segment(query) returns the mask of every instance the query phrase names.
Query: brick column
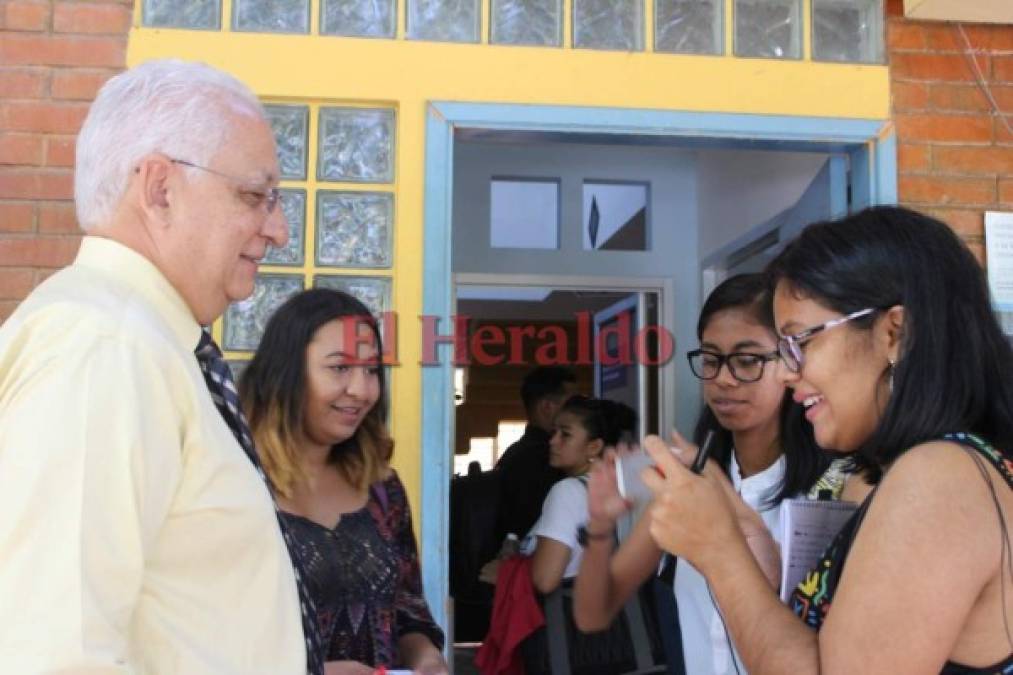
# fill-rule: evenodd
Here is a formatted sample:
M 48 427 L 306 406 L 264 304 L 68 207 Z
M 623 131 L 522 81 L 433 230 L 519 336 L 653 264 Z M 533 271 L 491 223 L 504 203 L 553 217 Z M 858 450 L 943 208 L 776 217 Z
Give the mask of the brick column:
M 1005 123 L 1013 127 L 1013 25 L 963 24 L 908 20 L 903 17 L 902 0 L 887 0 L 887 41 L 891 77 L 893 113 L 898 139 L 898 183 L 900 203 L 933 214 L 951 225 L 982 260 L 984 256 L 983 212 L 987 210 L 1013 210 L 1013 138 Z M 971 58 L 1002 114 L 998 115 L 979 81 Z
M 0 3 L 0 322 L 7 318 L 19 301 L 49 273 L 72 261 L 80 240 L 71 199 L 75 136 L 99 85 L 125 66 L 126 37 L 131 23 L 132 1 L 63 2 L 56 0 L 8 0 Z

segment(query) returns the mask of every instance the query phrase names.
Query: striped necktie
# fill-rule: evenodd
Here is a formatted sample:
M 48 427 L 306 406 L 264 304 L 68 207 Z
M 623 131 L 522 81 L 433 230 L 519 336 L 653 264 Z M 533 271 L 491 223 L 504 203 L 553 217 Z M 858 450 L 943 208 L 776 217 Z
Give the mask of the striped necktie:
M 270 483 L 263 470 L 256 452 L 249 426 L 242 411 L 238 394 L 230 369 L 209 333 L 204 330 L 195 353 L 211 396 L 221 415 L 261 477 L 270 488 Z M 274 505 L 279 525 L 291 558 L 298 590 L 307 655 L 307 670 L 310 675 L 323 675 L 323 656 L 316 622 L 317 616 L 315 607 L 304 582 L 305 570 L 303 563 L 292 541 L 284 520 Z

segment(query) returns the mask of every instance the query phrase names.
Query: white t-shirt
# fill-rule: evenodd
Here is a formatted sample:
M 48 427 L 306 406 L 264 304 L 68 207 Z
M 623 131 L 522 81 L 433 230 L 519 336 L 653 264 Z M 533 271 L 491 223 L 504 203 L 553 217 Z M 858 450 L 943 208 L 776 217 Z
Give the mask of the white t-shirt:
M 743 675 L 747 672 L 736 654 L 729 649 L 729 640 L 708 588 L 705 578 L 687 562 L 679 560 L 676 567 L 675 588 L 687 675 L 737 675 L 733 657 L 738 663 L 738 673 Z M 743 480 L 733 451 L 729 473 L 734 487 L 748 505 L 758 512 L 776 540 L 779 536 L 779 508 L 768 504 L 769 499 L 776 494 L 784 475 L 786 461 L 783 455 L 764 471 Z
M 579 478 L 571 477 L 558 481 L 549 491 L 543 503 L 541 515 L 523 542 L 521 549 L 523 553 L 529 555 L 533 553 L 539 536 L 549 538 L 559 542 L 570 548 L 571 552 L 570 558 L 563 575 L 564 580 L 576 577 L 581 563 L 583 548 L 577 543 L 577 528 L 588 522 L 587 488 Z

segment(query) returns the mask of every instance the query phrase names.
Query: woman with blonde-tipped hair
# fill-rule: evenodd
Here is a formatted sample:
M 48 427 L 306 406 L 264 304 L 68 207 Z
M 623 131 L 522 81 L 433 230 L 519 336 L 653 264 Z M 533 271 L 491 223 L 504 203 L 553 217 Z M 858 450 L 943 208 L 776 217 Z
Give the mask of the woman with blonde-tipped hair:
M 449 670 L 440 652 L 445 637 L 433 620 L 423 596 L 417 550 L 404 486 L 389 463 L 395 446 L 386 429 L 381 337 L 376 320 L 361 302 L 344 292 L 314 288 L 290 298 L 270 319 L 257 352 L 241 379 L 240 393 L 261 460 L 308 575 L 307 584 L 317 607 L 319 628 L 325 647 L 327 674 L 369 675 L 376 668 L 404 667 L 420 673 L 441 674 Z

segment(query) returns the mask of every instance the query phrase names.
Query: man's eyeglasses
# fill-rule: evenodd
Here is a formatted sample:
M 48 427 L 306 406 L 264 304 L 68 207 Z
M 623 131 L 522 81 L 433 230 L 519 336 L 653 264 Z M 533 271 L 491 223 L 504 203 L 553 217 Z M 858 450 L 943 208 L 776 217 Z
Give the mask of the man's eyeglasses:
M 702 349 L 698 349 L 686 353 L 692 373 L 700 380 L 712 380 L 718 377 L 722 366 L 727 365 L 730 373 L 735 380 L 744 383 L 749 383 L 757 381 L 762 378 L 765 364 L 780 357 L 776 351 L 764 354 L 745 352 L 734 352 L 727 354 L 722 354 Z
M 786 367 L 795 374 L 801 372 L 804 362 L 803 344 L 817 334 L 870 314 L 875 311 L 875 308 L 866 308 L 844 316 L 804 330 L 798 333 L 780 337 L 778 341 L 778 352 Z
M 282 199 L 282 194 L 279 188 L 275 187 L 264 190 L 251 189 L 247 187 L 249 180 L 181 159 L 170 158 L 170 162 L 210 173 L 231 180 L 241 187 L 241 192 L 256 201 L 258 205 L 262 205 L 268 214 L 272 213 Z

